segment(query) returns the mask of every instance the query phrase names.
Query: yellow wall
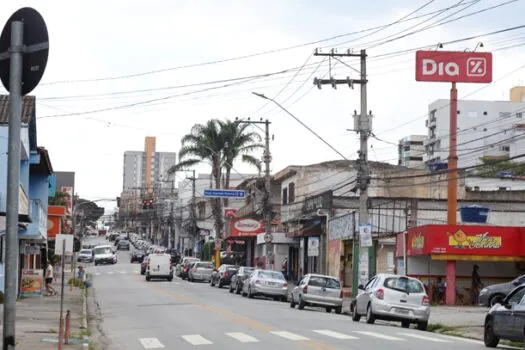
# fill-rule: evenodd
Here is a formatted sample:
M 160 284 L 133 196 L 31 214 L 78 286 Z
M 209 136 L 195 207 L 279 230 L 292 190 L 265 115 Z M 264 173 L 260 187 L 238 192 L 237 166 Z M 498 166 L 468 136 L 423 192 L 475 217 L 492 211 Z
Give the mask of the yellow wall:
M 517 86 L 510 89 L 510 101 L 513 102 L 525 102 L 525 86 Z

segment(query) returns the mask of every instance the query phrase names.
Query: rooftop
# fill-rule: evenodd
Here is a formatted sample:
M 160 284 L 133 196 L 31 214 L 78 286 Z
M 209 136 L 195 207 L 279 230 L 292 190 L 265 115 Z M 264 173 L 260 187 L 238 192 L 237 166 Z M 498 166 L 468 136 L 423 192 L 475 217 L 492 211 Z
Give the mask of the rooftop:
M 21 119 L 23 124 L 29 124 L 32 118 L 36 105 L 36 100 L 35 96 L 24 96 L 22 104 L 22 115 Z M 9 101 L 10 99 L 9 95 L 0 95 L 0 125 L 4 125 L 9 123 Z

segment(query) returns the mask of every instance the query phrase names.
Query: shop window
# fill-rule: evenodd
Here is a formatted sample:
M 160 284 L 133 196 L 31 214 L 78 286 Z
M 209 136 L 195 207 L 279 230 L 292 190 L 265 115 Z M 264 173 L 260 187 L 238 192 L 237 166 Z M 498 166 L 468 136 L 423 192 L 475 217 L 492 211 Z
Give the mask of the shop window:
M 288 201 L 289 203 L 293 203 L 295 199 L 295 185 L 292 181 L 288 186 Z

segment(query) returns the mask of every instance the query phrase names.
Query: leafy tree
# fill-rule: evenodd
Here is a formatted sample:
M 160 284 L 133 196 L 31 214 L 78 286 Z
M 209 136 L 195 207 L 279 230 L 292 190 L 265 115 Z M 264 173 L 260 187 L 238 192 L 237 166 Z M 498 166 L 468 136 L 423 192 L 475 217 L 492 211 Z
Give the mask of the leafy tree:
M 472 172 L 477 176 L 484 177 L 497 177 L 499 173 L 503 173 L 503 172 L 512 174 L 514 176 L 525 176 L 525 163 L 521 162 L 513 162 L 508 160 L 480 158 L 483 162 L 483 166 L 476 169 Z

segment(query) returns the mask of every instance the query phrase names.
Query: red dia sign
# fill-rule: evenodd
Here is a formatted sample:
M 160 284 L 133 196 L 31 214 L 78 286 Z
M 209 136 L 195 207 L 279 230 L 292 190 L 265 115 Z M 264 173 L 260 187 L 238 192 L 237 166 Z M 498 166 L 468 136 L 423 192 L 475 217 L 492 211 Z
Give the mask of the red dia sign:
M 439 82 L 474 83 L 492 83 L 492 53 L 485 52 L 451 51 L 416 51 L 416 81 Z

